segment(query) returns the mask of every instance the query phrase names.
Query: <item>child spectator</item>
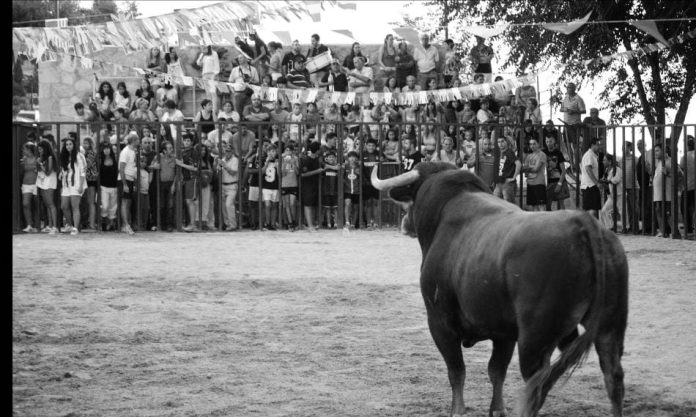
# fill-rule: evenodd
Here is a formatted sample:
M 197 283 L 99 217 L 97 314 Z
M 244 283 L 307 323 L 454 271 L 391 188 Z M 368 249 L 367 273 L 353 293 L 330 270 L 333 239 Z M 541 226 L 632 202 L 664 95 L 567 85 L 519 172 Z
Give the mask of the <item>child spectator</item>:
M 113 101 L 111 105 L 112 111 L 119 108 L 123 109 L 123 116 L 127 118 L 130 112 L 132 105 L 131 97 L 127 89 L 125 82 L 122 81 L 117 84 L 117 90 L 113 96 Z
M 482 99 L 479 106 L 481 106 L 476 115 L 476 118 L 479 124 L 487 123 L 489 120 L 493 119 L 493 113 L 489 109 L 489 103 L 488 99 Z
M 65 233 L 69 232 L 72 236 L 79 233 L 78 228 L 80 224 L 80 201 L 86 185 L 85 172 L 85 161 L 84 157 L 78 150 L 78 146 L 73 138 L 64 138 L 60 156 L 61 166 L 60 178 L 62 182 L 61 199 L 61 206 L 66 222 L 66 226 L 60 231 Z
M 366 213 L 366 219 L 368 222 L 368 227 L 371 231 L 375 226 L 375 221 L 378 202 L 380 195 L 378 190 L 372 186 L 370 178 L 373 167 L 378 165 L 379 159 L 379 154 L 377 150 L 377 142 L 373 139 L 371 139 L 366 142 L 366 150 L 362 157 L 363 161 L 363 182 L 362 186 L 363 198 L 363 202 Z
M 530 142 L 531 153 L 526 156 L 522 172 L 525 173 L 527 181 L 527 205 L 529 211 L 544 211 L 546 206 L 546 181 L 547 159 L 546 154 L 542 152 L 539 143 L 537 139 L 531 139 Z
M 353 105 L 350 109 L 350 111 L 345 118 L 346 124 L 347 122 L 346 126 L 350 133 L 357 134 L 360 128 L 358 123 L 361 121 L 360 108 L 359 106 Z
M 84 229 L 85 232 L 96 232 L 96 196 L 98 175 L 95 145 L 91 137 L 84 137 L 83 142 L 84 154 L 86 165 L 85 169 L 87 185 L 85 194 L 84 194 L 88 208 L 88 228 Z
M 329 150 L 324 153 L 324 157 L 322 179 L 322 207 L 327 228 L 332 229 L 336 229 L 336 217 L 338 201 L 338 176 L 337 153 L 333 150 Z
M 264 165 L 262 169 L 263 174 L 262 181 L 262 196 L 264 207 L 264 223 L 263 230 L 267 230 L 276 231 L 275 223 L 276 225 L 279 198 L 278 193 L 278 168 L 277 147 L 273 144 L 269 144 L 267 148 L 267 154 Z
M 476 123 L 477 116 L 475 112 L 471 109 L 471 102 L 467 100 L 463 104 L 463 109 L 457 113 L 457 117 L 458 123 L 463 124 L 472 124 Z
M 99 86 L 97 92 L 95 90 L 94 99 L 97 104 L 98 111 L 103 120 L 110 120 L 112 116 L 112 104 L 114 101 L 114 93 L 112 85 L 107 81 L 103 81 Z
M 300 166 L 301 172 L 300 176 L 301 178 L 301 203 L 304 209 L 305 219 L 310 232 L 316 232 L 317 229 L 315 225 L 316 207 L 318 206 L 319 186 L 319 174 L 324 171 L 320 164 L 319 155 L 321 145 L 317 142 L 313 142 L 308 145 L 308 150 L 307 155 L 302 158 Z
M 147 230 L 147 226 L 149 214 L 149 189 L 152 178 L 147 169 L 148 165 L 145 157 L 141 155 L 139 159 L 139 182 L 137 188 L 140 200 L 140 208 L 138 222 L 138 230 Z
M 191 133 L 185 133 L 182 137 L 182 150 L 181 159 L 176 159 L 176 165 L 180 166 L 183 184 L 184 197 L 188 211 L 189 223 L 183 230 L 187 232 L 194 232 L 198 230 L 195 223 L 196 213 L 196 202 L 198 199 L 198 194 L 197 173 L 200 158 L 198 152 L 193 146 L 193 138 Z
M 398 161 L 398 140 L 397 133 L 394 129 L 390 129 L 387 131 L 386 138 L 382 144 L 383 155 L 388 161 L 392 161 L 394 162 Z
M 258 156 L 257 150 L 258 142 L 254 143 L 254 144 L 245 158 L 247 162 L 247 166 L 244 174 L 247 178 L 248 184 L 248 199 L 249 225 L 251 230 L 258 230 L 260 222 L 258 207 L 260 191 L 259 190 L 259 181 L 258 177 L 259 171 L 262 167 L 261 162 L 265 157 L 265 155 Z
M 102 231 L 112 231 L 116 229 L 116 218 L 118 202 L 117 203 L 118 167 L 116 156 L 111 145 L 107 143 L 100 144 L 101 154 L 99 171 L 100 193 L 101 208 L 100 211 L 102 223 Z
M 295 141 L 299 141 L 300 135 L 300 128 L 301 124 L 304 120 L 304 116 L 301 110 L 301 103 L 297 102 L 293 104 L 292 113 L 288 115 L 286 121 L 292 124 L 289 125 L 290 140 Z
M 51 142 L 43 138 L 38 144 L 37 179 L 36 183 L 42 200 L 47 209 L 48 215 L 48 225 L 41 230 L 41 232 L 46 232 L 50 234 L 55 234 L 58 232 L 57 225 L 57 211 L 54 201 L 54 194 L 57 187 L 57 181 L 58 163 Z
M 173 144 L 168 141 L 164 141 L 161 146 L 162 150 L 158 163 L 152 167 L 159 170 L 160 190 L 160 217 L 162 229 L 171 232 L 175 226 L 173 213 L 174 205 L 175 177 L 175 171 L 176 163 Z
M 33 225 L 34 216 L 32 214 L 37 204 L 37 179 L 38 169 L 37 148 L 34 142 L 26 142 L 22 147 L 22 157 L 20 161 L 22 168 L 23 175 L 21 188 L 23 212 L 27 226 L 22 231 L 26 233 L 36 233 L 37 229 Z
M 362 182 L 360 172 L 360 167 L 358 161 L 359 156 L 354 150 L 348 153 L 344 168 L 344 185 L 343 190 L 345 218 L 344 230 L 350 229 L 358 220 L 358 210 L 353 211 L 353 207 L 359 208 L 360 196 L 360 191 L 362 187 Z M 355 219 L 351 218 L 355 215 Z
M 283 205 L 285 209 L 286 220 L 289 231 L 295 231 L 297 216 L 296 200 L 298 195 L 299 160 L 295 153 L 295 146 L 292 142 L 285 146 L 281 168 L 281 190 Z

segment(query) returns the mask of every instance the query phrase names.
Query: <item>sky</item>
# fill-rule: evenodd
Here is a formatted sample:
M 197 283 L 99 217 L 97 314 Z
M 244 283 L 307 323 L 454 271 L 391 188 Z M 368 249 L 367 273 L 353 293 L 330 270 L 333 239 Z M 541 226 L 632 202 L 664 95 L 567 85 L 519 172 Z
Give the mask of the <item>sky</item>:
M 333 29 L 351 29 L 357 39 L 364 43 L 369 39 L 373 44 L 381 43 L 391 22 L 402 21 L 402 15 L 404 11 L 413 16 L 426 13 L 426 7 L 417 2 L 401 1 L 356 1 L 357 11 L 353 12 L 337 8 L 329 8 L 323 13 L 321 22 L 302 21 L 302 29 L 307 32 L 307 43 L 310 33 L 325 33 Z M 195 1 L 180 0 L 160 1 L 142 0 L 136 2 L 143 18 L 172 12 L 177 9 L 195 8 L 220 2 L 203 0 Z M 540 82 L 541 100 L 540 99 L 543 120 L 553 119 L 555 123 L 560 123 L 557 119 L 562 116 L 557 109 L 553 109 L 553 115 L 548 104 L 549 98 L 548 88 L 553 75 L 548 73 L 539 75 Z M 578 92 L 585 102 L 588 112 L 591 107 L 601 107 L 594 99 L 602 87 L 603 81 L 593 83 L 589 82 L 581 86 Z M 288 27 L 287 21 L 271 21 L 263 20 L 262 25 L 269 30 L 281 30 Z M 685 123 L 696 123 L 696 96 L 691 102 Z M 609 110 L 600 110 L 600 117 L 606 121 L 610 118 Z M 83 1 L 83 7 L 91 7 L 91 1 Z M 338 35 L 341 39 L 349 40 Z M 505 78 L 511 77 L 507 74 Z M 496 63 L 494 59 L 494 68 Z

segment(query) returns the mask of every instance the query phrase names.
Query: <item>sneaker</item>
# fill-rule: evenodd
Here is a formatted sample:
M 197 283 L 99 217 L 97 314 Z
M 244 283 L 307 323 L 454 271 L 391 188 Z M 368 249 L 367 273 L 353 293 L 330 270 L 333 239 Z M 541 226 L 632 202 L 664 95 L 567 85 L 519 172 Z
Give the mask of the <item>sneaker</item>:
M 194 232 L 198 230 L 196 226 L 192 224 L 189 224 L 189 225 L 183 228 L 182 230 L 186 232 Z
M 22 228 L 22 232 L 27 233 L 35 233 L 36 231 L 36 229 L 29 225 L 23 229 Z
M 263 225 L 261 230 L 264 231 L 268 231 L 270 227 L 266 222 L 264 225 Z
M 57 228 L 53 227 L 52 227 L 50 228 L 49 229 L 48 234 L 50 235 L 54 235 L 58 233 L 58 232 Z
M 663 237 L 663 234 L 660 232 L 658 232 L 656 236 L 655 234 L 655 237 L 659 238 Z
M 65 226 L 61 228 L 60 229 L 60 233 L 70 233 L 72 230 L 72 226 Z
M 50 233 L 52 229 L 51 227 L 47 226 L 46 226 L 41 229 L 41 233 Z
M 73 227 L 70 233 L 72 235 L 77 235 L 79 232 L 79 230 L 75 227 Z
M 159 229 L 155 226 L 152 226 L 150 230 L 152 231 L 156 231 Z
M 134 233 L 134 232 L 131 226 L 129 225 L 127 225 L 126 228 L 127 228 L 127 232 L 129 235 L 133 235 Z
M 273 225 L 271 224 L 267 226 L 267 230 L 271 231 L 275 231 L 278 229 Z

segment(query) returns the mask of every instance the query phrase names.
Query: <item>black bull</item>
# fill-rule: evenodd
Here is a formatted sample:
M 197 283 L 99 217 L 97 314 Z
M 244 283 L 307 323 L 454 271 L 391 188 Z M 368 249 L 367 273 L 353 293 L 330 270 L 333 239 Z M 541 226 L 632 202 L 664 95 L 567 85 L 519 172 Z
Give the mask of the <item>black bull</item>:
M 565 372 L 581 363 L 594 343 L 615 417 L 621 416 L 624 390 L 621 360 L 628 308 L 628 268 L 624 250 L 619 240 L 585 212 L 571 211 L 531 213 L 492 195 L 489 188 L 477 176 L 446 163 L 421 163 L 412 171 L 393 178 L 379 180 L 376 166 L 372 174 L 373 186 L 385 191 L 407 211 L 402 224 L 404 233 L 418 238 L 422 250 L 421 289 L 427 312 L 430 332 L 446 363 L 452 391 L 451 416 L 464 415 L 463 389 L 465 370 L 461 346 L 470 347 L 480 340 L 491 339 L 494 346 L 487 370 L 493 387 L 490 416 L 507 416 L 502 389 L 507 369 L 517 342 L 521 372 L 526 384 L 517 414 L 523 417 L 537 416 L 550 389 Z M 551 355 L 557 347 L 562 353 L 552 364 Z

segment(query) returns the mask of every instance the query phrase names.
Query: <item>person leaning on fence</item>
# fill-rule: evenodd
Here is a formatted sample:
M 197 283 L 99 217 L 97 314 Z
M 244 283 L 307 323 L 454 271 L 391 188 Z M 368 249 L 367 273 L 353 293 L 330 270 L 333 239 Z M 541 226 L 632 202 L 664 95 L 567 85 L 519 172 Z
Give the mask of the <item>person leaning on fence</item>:
M 359 220 L 359 213 L 360 193 L 362 186 L 362 178 L 359 161 L 359 154 L 355 151 L 350 151 L 347 155 L 346 161 L 344 165 L 343 184 L 343 193 L 344 213 L 345 217 L 344 222 L 344 230 L 349 229 L 358 224 Z
M 685 173 L 686 179 L 686 187 L 682 192 L 680 203 L 685 226 L 685 233 L 693 238 L 696 231 L 694 228 L 696 225 L 696 211 L 695 207 L 696 197 L 695 193 L 696 187 L 696 152 L 694 148 L 694 137 L 688 134 L 687 139 L 686 154 L 681 157 L 679 164 L 680 169 Z
M 547 166 L 547 159 L 546 154 L 542 152 L 539 143 L 538 139 L 530 139 L 530 147 L 532 152 L 526 155 L 523 170 L 527 179 L 527 206 L 529 211 L 544 211 L 547 204 L 546 176 Z
M 139 138 L 136 133 L 132 132 L 124 136 L 124 142 L 127 144 L 121 151 L 118 159 L 119 163 L 119 171 L 118 178 L 121 197 L 121 212 L 122 226 L 121 231 L 131 235 L 134 233 L 131 225 L 131 209 L 132 199 L 136 197 L 135 183 L 138 168 L 136 164 L 136 149 L 139 145 Z
M 103 141 L 100 145 L 100 155 L 99 159 L 100 163 L 98 173 L 99 177 L 99 181 L 101 228 L 102 231 L 111 231 L 116 230 L 116 223 L 118 203 L 118 165 L 117 156 L 114 152 L 112 145 Z
M 336 228 L 338 201 L 338 180 L 339 167 L 337 164 L 337 152 L 333 149 L 325 149 L 323 152 L 323 160 L 322 165 L 323 171 L 321 174 L 321 195 L 323 218 L 323 222 L 326 228 L 331 229 Z
M 46 207 L 48 216 L 47 226 L 42 229 L 41 232 L 46 232 L 50 234 L 55 234 L 58 232 L 57 225 L 57 209 L 54 202 L 54 195 L 57 185 L 58 162 L 51 142 L 43 138 L 37 145 L 37 153 L 38 157 L 37 164 L 37 188 L 43 202 Z
M 674 182 L 674 178 L 678 176 L 679 172 L 672 172 L 671 159 L 664 150 L 662 144 L 658 143 L 653 146 L 654 157 L 653 183 L 653 196 L 654 212 L 657 218 L 659 230 L 656 237 L 669 237 L 671 232 L 678 236 L 679 231 L 671 231 L 671 204 Z
M 279 194 L 278 196 L 279 166 L 278 149 L 275 144 L 268 143 L 266 150 L 266 157 L 262 169 L 261 188 L 261 192 L 264 209 L 264 222 L 262 230 L 276 231 L 276 221 L 278 217 L 278 210 Z
M 60 156 L 60 161 L 61 171 L 59 177 L 62 183 L 61 196 L 61 206 L 66 222 L 65 227 L 61 229 L 61 232 L 73 235 L 78 235 L 81 215 L 80 210 L 80 202 L 84 191 L 86 187 L 85 164 L 84 156 L 78 150 L 78 146 L 76 142 L 73 138 L 68 137 L 63 139 L 63 144 Z
M 148 168 L 147 160 L 141 155 L 139 159 L 138 180 L 134 183 L 138 194 L 139 194 L 140 207 L 135 218 L 137 222 L 137 230 L 142 231 L 147 229 L 150 208 L 149 199 L 149 190 L 152 178 L 147 168 Z
M 624 152 L 623 161 L 618 165 L 623 167 L 625 179 L 624 188 L 626 199 L 626 215 L 622 222 L 624 226 L 624 230 L 628 232 L 630 231 L 637 232 L 639 228 L 639 219 L 640 207 L 639 202 L 640 188 L 637 176 L 637 161 L 634 152 L 634 146 L 632 142 L 625 141 L 624 144 Z M 617 204 L 622 205 L 621 201 L 617 199 Z
M 199 160 L 199 155 L 197 151 L 193 146 L 193 139 L 192 134 L 187 132 L 182 137 L 182 149 L 181 158 L 176 160 L 176 165 L 181 167 L 181 178 L 183 185 L 182 187 L 186 206 L 188 212 L 189 224 L 182 229 L 187 232 L 193 232 L 198 230 L 195 223 L 196 214 L 195 212 L 196 206 L 195 201 L 197 200 L 198 192 L 197 175 Z
M 497 138 L 498 150 L 496 154 L 495 163 L 496 170 L 495 181 L 494 195 L 514 204 L 517 188 L 517 178 L 521 171 L 522 165 L 510 147 L 511 139 L 504 137 Z
M 552 211 L 552 205 L 553 201 L 557 202 L 557 210 L 561 210 L 565 209 L 564 200 L 569 197 L 569 190 L 566 178 L 565 158 L 563 154 L 558 148 L 556 138 L 548 133 L 545 139 L 546 147 L 544 150 L 547 158 L 547 180 L 546 211 Z
M 294 142 L 291 142 L 285 146 L 282 157 L 281 166 L 281 193 L 286 223 L 290 232 L 294 231 L 297 226 L 297 212 L 296 203 L 298 195 L 298 190 L 299 160 L 295 153 L 296 147 Z
M 582 208 L 587 211 L 596 218 L 598 218 L 598 212 L 601 207 L 601 199 L 599 185 L 599 171 L 598 154 L 600 147 L 600 138 L 592 138 L 590 141 L 590 146 L 582 157 L 581 166 L 580 188 L 582 192 Z
M 221 179 L 222 185 L 221 193 L 224 203 L 224 207 L 222 211 L 225 231 L 236 231 L 238 227 L 235 205 L 238 191 L 240 159 L 228 138 L 222 141 L 223 155 L 216 160 L 217 169 Z
M 319 195 L 319 176 L 323 171 L 319 157 L 321 146 L 319 142 L 311 142 L 308 146 L 306 155 L 301 158 L 300 165 L 300 178 L 301 202 L 303 206 L 305 217 L 309 231 L 314 232 L 318 229 L 315 224 L 316 210 L 318 205 Z
M 566 136 L 569 146 L 575 147 L 578 143 L 580 133 L 581 115 L 587 112 L 586 111 L 584 100 L 576 92 L 576 85 L 573 83 L 568 83 L 566 87 L 567 94 L 562 101 L 560 110 L 564 115 L 564 120 Z M 576 151 L 579 152 L 583 152 L 582 147 Z
M 609 154 L 604 154 L 604 161 L 605 171 L 600 181 L 602 185 L 608 189 L 608 198 L 604 203 L 599 213 L 599 219 L 603 226 L 615 232 L 614 223 L 614 218 L 619 218 L 625 222 L 624 217 L 619 215 L 622 211 L 621 203 L 623 194 L 622 189 L 622 170 L 618 165 L 613 155 Z M 615 201 L 618 212 L 614 210 Z

